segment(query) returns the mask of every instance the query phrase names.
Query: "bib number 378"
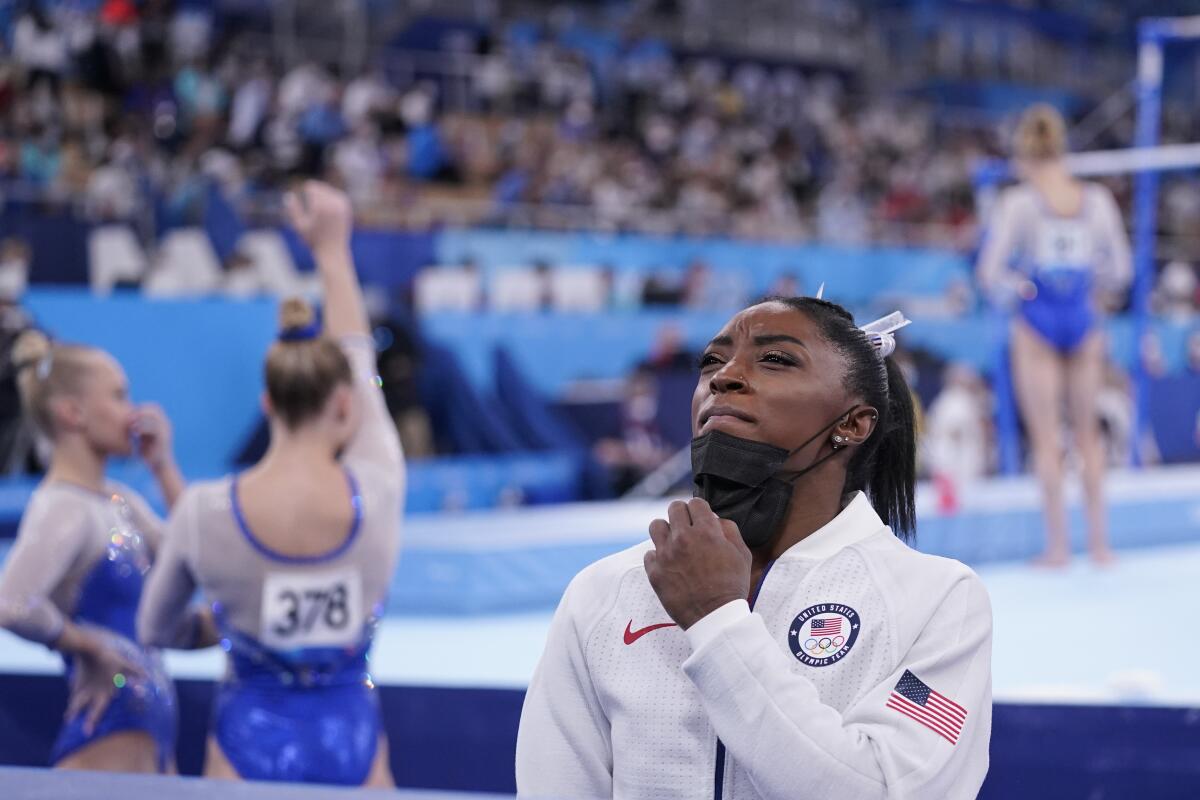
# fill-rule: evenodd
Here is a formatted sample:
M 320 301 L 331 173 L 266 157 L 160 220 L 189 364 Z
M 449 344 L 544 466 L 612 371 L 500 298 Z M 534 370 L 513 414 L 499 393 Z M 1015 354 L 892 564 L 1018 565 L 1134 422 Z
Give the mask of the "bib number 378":
M 313 646 L 342 646 L 351 644 L 361 635 L 363 624 L 361 578 L 356 570 L 291 573 L 269 573 L 263 585 L 262 611 L 260 638 L 265 645 L 282 649 Z

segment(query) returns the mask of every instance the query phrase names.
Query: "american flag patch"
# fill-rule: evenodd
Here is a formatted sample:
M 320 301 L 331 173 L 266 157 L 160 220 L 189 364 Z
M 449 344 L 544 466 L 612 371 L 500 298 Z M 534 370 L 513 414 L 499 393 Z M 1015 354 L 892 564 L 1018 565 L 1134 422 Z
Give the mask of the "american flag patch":
M 906 670 L 887 700 L 886 706 L 912 719 L 929 728 L 952 744 L 956 743 L 967 715 L 966 709 L 935 691 L 919 679 L 911 671 Z
M 810 630 L 812 636 L 834 636 L 841 635 L 842 617 L 837 617 L 818 619 L 813 619 L 811 623 Z

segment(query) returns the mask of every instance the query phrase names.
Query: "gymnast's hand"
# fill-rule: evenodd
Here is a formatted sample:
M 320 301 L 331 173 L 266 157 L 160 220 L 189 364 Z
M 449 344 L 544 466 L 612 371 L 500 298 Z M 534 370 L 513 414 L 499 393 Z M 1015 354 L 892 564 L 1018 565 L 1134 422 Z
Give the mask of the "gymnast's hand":
M 307 180 L 298 191 L 288 192 L 284 198 L 285 210 L 290 223 L 315 253 L 325 250 L 348 248 L 353 218 L 350 201 L 345 193 L 328 184 L 313 180 Z
M 72 676 L 71 700 L 64 719 L 72 719 L 81 713 L 85 714 L 84 723 L 84 732 L 90 735 L 110 704 L 118 689 L 136 680 L 143 680 L 146 676 L 142 666 L 123 652 L 117 644 L 108 637 L 93 631 L 88 631 L 88 647 L 76 652 L 75 670 Z
M 648 577 L 665 610 L 684 630 L 711 612 L 731 601 L 749 597 L 752 556 L 745 544 L 735 523 L 718 518 L 704 499 L 694 498 L 688 501 L 673 501 L 668 508 L 668 520 L 655 519 L 648 530 L 656 549 L 646 552 L 644 561 Z
M 162 408 L 155 404 L 145 404 L 136 409 L 134 415 L 133 428 L 137 437 L 138 454 L 150 469 L 157 473 L 173 461 L 173 452 L 172 448 L 173 434 L 171 423 Z

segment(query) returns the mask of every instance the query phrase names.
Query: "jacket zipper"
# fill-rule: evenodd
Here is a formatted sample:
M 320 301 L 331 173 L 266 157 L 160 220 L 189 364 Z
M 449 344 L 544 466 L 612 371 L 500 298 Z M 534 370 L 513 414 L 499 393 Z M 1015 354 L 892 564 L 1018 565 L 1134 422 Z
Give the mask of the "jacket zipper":
M 723 787 L 726 764 L 726 749 L 724 744 L 718 737 L 716 747 L 716 757 L 714 781 L 714 800 L 723 800 Z M 766 566 L 755 590 L 749 601 L 750 610 L 753 611 L 756 602 L 760 594 L 766 578 L 775 562 L 771 561 Z

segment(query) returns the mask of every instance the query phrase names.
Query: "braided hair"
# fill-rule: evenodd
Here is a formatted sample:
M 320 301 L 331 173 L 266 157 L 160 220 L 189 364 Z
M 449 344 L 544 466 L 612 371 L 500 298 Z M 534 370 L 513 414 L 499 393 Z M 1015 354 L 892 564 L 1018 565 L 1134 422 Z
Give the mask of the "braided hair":
M 815 323 L 823 338 L 838 350 L 845 362 L 844 387 L 849 394 L 861 397 L 864 403 L 877 409 L 880 416 L 872 433 L 853 455 L 848 465 L 844 493 L 864 490 L 883 521 L 903 539 L 911 540 L 915 526 L 916 423 L 912 397 L 902 371 L 892 358 L 880 358 L 874 346 L 848 311 L 838 304 L 812 297 L 772 297 L 762 302 L 777 302 L 806 315 Z

